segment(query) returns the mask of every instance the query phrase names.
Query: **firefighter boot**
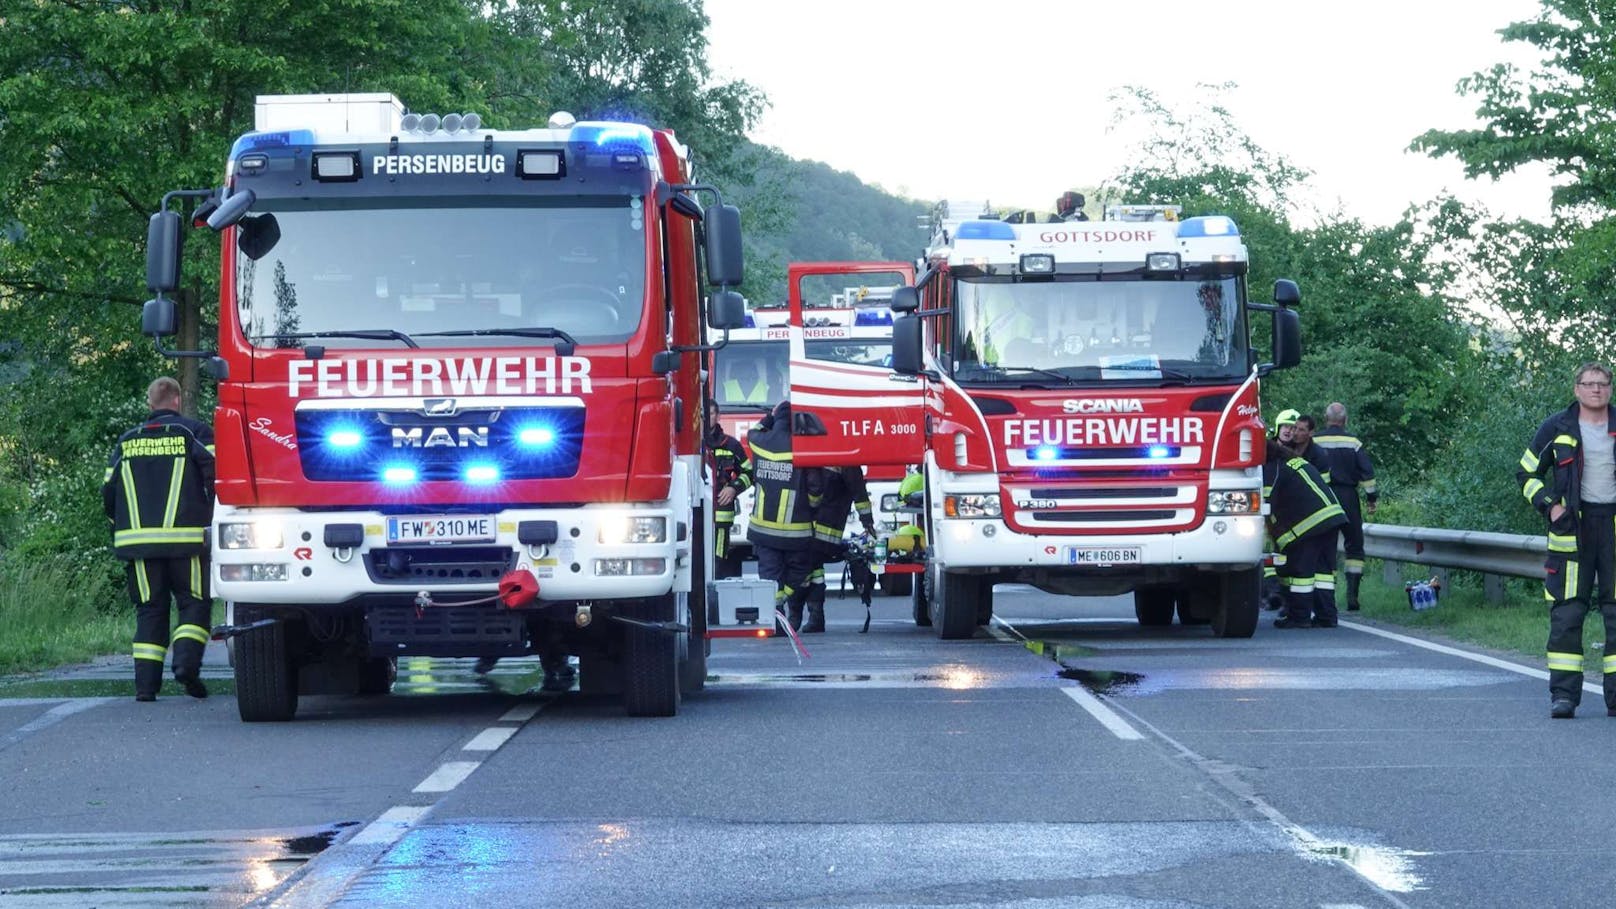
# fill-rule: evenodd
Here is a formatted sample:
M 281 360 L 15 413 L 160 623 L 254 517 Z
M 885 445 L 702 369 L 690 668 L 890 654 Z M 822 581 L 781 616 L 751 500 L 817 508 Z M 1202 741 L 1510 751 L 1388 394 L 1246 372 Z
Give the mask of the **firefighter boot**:
M 1359 590 L 1362 576 L 1360 574 L 1350 573 L 1346 575 L 1348 596 L 1347 611 L 1360 611 Z
M 824 610 L 826 588 L 823 583 L 814 583 L 809 586 L 805 600 L 807 618 L 804 622 L 795 626 L 801 633 L 823 633 L 826 629 Z
M 793 591 L 788 601 L 788 618 L 791 628 L 800 632 L 803 628 L 804 616 L 804 609 L 808 592 L 805 588 Z
M 163 663 L 151 660 L 140 659 L 135 661 L 135 700 L 145 702 L 155 701 L 162 683 Z
M 171 649 L 173 665 L 173 676 L 189 696 L 198 699 L 208 698 L 209 691 L 200 677 L 200 667 L 203 655 L 203 645 L 190 637 L 182 638 L 177 634 Z M 182 630 L 196 627 L 194 626 L 182 626 Z M 202 633 L 200 628 L 195 633 Z

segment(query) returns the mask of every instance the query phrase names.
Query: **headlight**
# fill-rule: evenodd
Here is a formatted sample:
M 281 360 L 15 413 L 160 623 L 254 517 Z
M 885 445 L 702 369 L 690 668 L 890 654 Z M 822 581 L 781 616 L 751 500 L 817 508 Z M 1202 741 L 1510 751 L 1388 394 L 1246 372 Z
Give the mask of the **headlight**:
M 262 518 L 251 521 L 223 523 L 219 526 L 219 545 L 221 549 L 231 550 L 246 549 L 281 549 L 284 544 L 281 521 L 275 518 Z
M 667 518 L 659 516 L 654 517 L 638 516 L 620 516 L 604 520 L 600 525 L 598 531 L 598 541 L 603 544 L 610 545 L 629 543 L 662 543 L 666 541 Z
M 880 504 L 880 511 L 885 512 L 897 512 L 899 505 L 899 497 L 895 492 L 881 495 Z
M 1255 514 L 1260 511 L 1261 499 L 1260 494 L 1252 491 L 1211 491 L 1208 495 L 1207 514 L 1212 515 Z
M 944 511 L 947 518 L 1000 518 L 1002 514 L 999 493 L 991 494 L 964 494 L 944 496 Z

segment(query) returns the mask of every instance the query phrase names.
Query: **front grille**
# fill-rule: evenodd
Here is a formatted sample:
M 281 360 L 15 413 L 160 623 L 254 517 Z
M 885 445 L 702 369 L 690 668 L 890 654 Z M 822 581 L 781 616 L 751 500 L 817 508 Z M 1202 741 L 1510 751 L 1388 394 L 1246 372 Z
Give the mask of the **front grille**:
M 381 584 L 486 584 L 495 582 L 515 565 L 515 553 L 511 548 L 496 546 L 436 546 L 432 547 L 397 547 L 373 549 L 365 555 L 367 571 L 374 582 Z
M 1027 497 L 1034 498 L 1078 501 L 1126 498 L 1171 498 L 1178 495 L 1179 489 L 1175 487 L 1117 487 L 1095 488 L 1071 487 L 1036 487 L 1028 490 Z
M 492 469 L 497 480 L 545 479 L 575 476 L 578 468 L 584 436 L 584 408 L 571 405 L 469 409 L 448 417 L 429 417 L 413 411 L 350 409 L 300 409 L 295 416 L 299 456 L 306 477 L 319 481 L 383 481 L 389 468 L 413 471 L 413 481 L 464 481 L 469 467 Z
M 1039 511 L 1031 513 L 1034 519 L 1040 521 L 1070 523 L 1093 523 L 1131 521 L 1138 522 L 1171 520 L 1178 514 L 1173 510 L 1092 510 L 1074 511 Z

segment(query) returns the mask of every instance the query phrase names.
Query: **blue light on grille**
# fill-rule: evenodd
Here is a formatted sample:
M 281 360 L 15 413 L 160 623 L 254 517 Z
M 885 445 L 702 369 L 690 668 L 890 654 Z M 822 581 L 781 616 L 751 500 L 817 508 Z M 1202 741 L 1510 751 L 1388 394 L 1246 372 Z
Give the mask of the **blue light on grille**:
M 464 475 L 467 482 L 477 484 L 484 484 L 498 481 L 501 473 L 496 465 L 478 464 L 467 467 Z
M 1172 457 L 1173 451 L 1170 447 L 1163 445 L 1152 445 L 1148 451 L 1148 456 L 1153 459 Z
M 364 440 L 363 435 L 357 430 L 345 427 L 331 430 L 326 437 L 327 445 L 334 449 L 342 451 L 351 451 L 360 447 Z
M 1040 446 L 1033 451 L 1033 456 L 1035 460 L 1046 461 L 1056 460 L 1059 456 L 1059 450 L 1054 446 L 1047 446 Z
M 555 442 L 556 436 L 554 430 L 548 427 L 540 426 L 528 426 L 520 429 L 517 435 L 518 440 L 521 445 L 528 448 L 547 448 Z
M 418 472 L 414 467 L 406 466 L 393 466 L 383 469 L 383 479 L 386 484 L 395 486 L 412 484 L 418 479 Z

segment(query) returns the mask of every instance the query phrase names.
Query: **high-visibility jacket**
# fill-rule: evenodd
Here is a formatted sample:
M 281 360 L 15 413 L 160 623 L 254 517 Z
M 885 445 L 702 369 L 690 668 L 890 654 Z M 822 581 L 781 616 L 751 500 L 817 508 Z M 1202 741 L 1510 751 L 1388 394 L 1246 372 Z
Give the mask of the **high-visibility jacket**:
M 747 443 L 752 456 L 754 501 L 747 529 L 748 540 L 754 544 L 782 548 L 805 546 L 812 537 L 814 507 L 817 502 L 817 493 L 811 495 L 808 486 L 810 471 L 795 468 L 792 457 L 792 439 L 788 424 L 769 415 L 748 433 Z
M 756 381 L 750 389 L 744 388 L 741 382 L 735 379 L 729 379 L 724 382 L 723 388 L 724 400 L 725 405 L 738 404 L 768 404 L 768 387 L 766 382 L 760 379 Z
M 1560 524 L 1550 526 L 1548 534 L 1549 552 L 1576 552 L 1578 548 L 1577 517 L 1580 513 L 1583 463 L 1579 413 L 1580 404 L 1574 401 L 1569 407 L 1544 420 L 1520 459 L 1516 477 L 1526 500 L 1546 518 L 1555 504 L 1563 504 L 1569 511 Z M 1607 430 L 1616 437 L 1616 407 L 1608 407 Z
M 1317 444 L 1316 445 L 1316 436 L 1305 449 L 1297 451 L 1297 455 L 1309 462 L 1320 474 L 1326 485 L 1333 485 L 1331 467 L 1331 463 L 1326 452 Z
M 122 435 L 112 449 L 102 488 L 103 509 L 113 523 L 113 547 L 118 558 L 128 560 L 206 554 L 205 531 L 212 519 L 215 471 L 213 432 L 209 426 L 170 410 L 158 410 L 137 426 Z
M 1295 541 L 1322 531 L 1335 529 L 1348 522 L 1337 499 L 1316 468 L 1303 458 L 1294 456 L 1287 458 L 1271 458 L 1264 463 L 1264 488 L 1269 500 L 1268 526 L 1276 548 L 1281 551 L 1288 549 Z
M 1362 441 L 1353 433 L 1341 426 L 1329 426 L 1313 436 L 1312 443 L 1324 451 L 1329 463 L 1327 482 L 1338 489 L 1353 489 L 1364 496 L 1371 504 L 1378 500 L 1377 486 L 1372 463 L 1363 449 Z
M 719 432 L 716 439 L 710 434 L 704 443 L 712 475 L 714 494 L 726 487 L 733 488 L 738 495 L 752 486 L 752 463 L 746 451 L 739 441 L 725 433 Z M 727 506 L 715 504 L 715 520 L 719 523 L 733 523 L 735 516 L 734 500 Z
M 823 548 L 840 549 L 850 504 L 856 509 L 863 524 L 873 526 L 872 509 L 862 468 L 852 465 L 848 467 L 827 467 L 820 470 L 816 484 L 819 488 L 819 497 L 813 513 L 813 536 L 818 543 L 824 544 Z

